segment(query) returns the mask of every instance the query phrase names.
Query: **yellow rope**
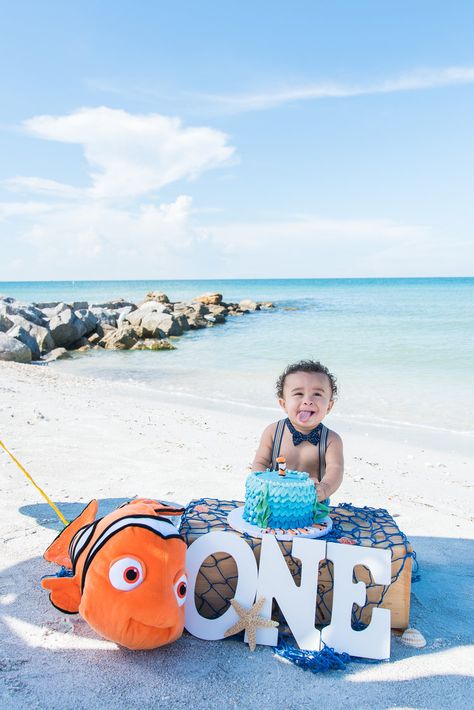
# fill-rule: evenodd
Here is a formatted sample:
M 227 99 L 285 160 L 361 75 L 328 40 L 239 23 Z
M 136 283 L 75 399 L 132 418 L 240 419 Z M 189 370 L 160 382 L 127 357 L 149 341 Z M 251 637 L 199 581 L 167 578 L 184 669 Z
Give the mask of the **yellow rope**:
M 66 526 L 69 524 L 68 522 L 53 502 L 47 495 L 35 482 L 29 473 L 25 469 L 22 465 L 15 457 L 7 448 L 0 439 L 0 445 L 11 458 L 30 481 L 36 488 L 48 503 L 53 509 L 63 524 Z

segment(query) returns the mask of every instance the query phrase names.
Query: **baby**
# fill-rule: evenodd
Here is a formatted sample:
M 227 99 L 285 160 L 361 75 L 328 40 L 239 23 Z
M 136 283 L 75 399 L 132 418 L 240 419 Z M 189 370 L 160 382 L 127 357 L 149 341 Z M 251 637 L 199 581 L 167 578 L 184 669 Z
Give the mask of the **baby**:
M 341 484 L 343 476 L 343 445 L 339 435 L 322 424 L 323 419 L 332 409 L 337 392 L 336 379 L 322 363 L 306 360 L 287 366 L 277 382 L 277 394 L 280 405 L 287 414 L 287 418 L 271 424 L 264 431 L 252 467 L 254 472 L 277 468 L 276 460 L 280 455 L 285 457 L 289 469 L 308 472 L 315 481 L 318 500 L 323 501 L 333 494 Z

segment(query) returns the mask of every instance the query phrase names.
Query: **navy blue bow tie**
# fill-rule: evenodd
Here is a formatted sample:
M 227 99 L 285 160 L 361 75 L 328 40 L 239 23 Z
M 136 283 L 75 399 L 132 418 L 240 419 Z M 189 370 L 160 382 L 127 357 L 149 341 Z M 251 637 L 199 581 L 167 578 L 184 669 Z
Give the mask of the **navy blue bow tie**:
M 290 421 L 291 420 L 287 419 L 286 423 L 291 433 L 293 438 L 293 442 L 294 446 L 297 446 L 304 441 L 306 441 L 318 447 L 320 440 L 322 428 L 322 423 L 321 423 L 307 434 L 303 434 L 297 430 Z

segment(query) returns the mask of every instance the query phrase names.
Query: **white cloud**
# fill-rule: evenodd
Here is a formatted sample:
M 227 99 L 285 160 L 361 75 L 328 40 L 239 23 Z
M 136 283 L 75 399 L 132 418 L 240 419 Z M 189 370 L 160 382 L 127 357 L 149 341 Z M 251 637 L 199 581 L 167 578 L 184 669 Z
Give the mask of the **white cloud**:
M 28 132 L 43 139 L 83 145 L 92 184 L 86 193 L 94 199 L 114 199 L 133 198 L 158 191 L 164 186 L 181 179 L 193 179 L 205 171 L 226 163 L 233 157 L 234 150 L 224 133 L 208 127 L 183 127 L 179 119 L 156 114 L 138 115 L 106 107 L 82 109 L 65 116 L 37 116 L 25 121 L 23 125 Z M 47 191 L 62 195 L 75 188 L 48 180 L 26 177 L 19 177 L 10 182 L 10 186 L 27 188 L 42 192 Z
M 24 202 L 0 202 L 0 222 L 7 220 L 11 218 L 20 216 L 23 217 L 30 215 L 35 215 L 46 212 L 51 211 L 51 205 L 41 202 L 22 201 Z
M 251 278 L 266 277 L 285 278 L 318 277 L 423 275 L 426 271 L 425 263 L 426 257 L 436 240 L 430 229 L 422 225 L 406 224 L 380 219 L 349 219 L 325 218 L 315 215 L 308 215 L 261 223 L 232 223 L 217 227 L 209 228 L 208 233 L 225 251 L 228 260 L 234 270 L 228 277 L 240 275 Z
M 8 225 L 9 236 L 2 245 L 2 258 L 0 262 L 0 280 L 31 279 L 221 278 L 316 277 L 467 275 L 469 246 L 440 238 L 427 226 L 377 219 L 333 219 L 314 215 L 294 216 L 264 223 L 229 222 L 214 226 L 206 225 L 206 215 L 194 210 L 190 196 L 181 195 L 171 202 L 120 207 L 99 201 L 62 201 L 41 211 L 36 203 L 26 203 L 23 217 L 12 233 Z M 9 211 L 18 215 L 21 204 L 11 203 Z
M 17 236 L 17 245 L 27 255 L 25 264 L 33 264 L 42 278 L 59 278 L 63 272 L 72 278 L 87 278 L 89 273 L 94 273 L 97 278 L 108 277 L 125 278 L 132 273 L 150 276 L 157 273 L 164 275 L 169 264 L 168 253 L 171 248 L 178 249 L 188 241 L 192 228 L 189 223 L 192 201 L 189 196 L 181 195 L 174 202 L 155 205 L 143 204 L 128 208 L 120 208 L 95 201 L 76 203 L 60 203 L 54 209 L 32 219 L 27 218 Z
M 192 180 L 205 171 L 227 163 L 235 153 L 226 134 L 208 127 L 184 127 L 178 119 L 155 114 L 133 115 L 124 111 L 103 107 L 94 109 L 86 108 L 64 116 L 37 116 L 24 122 L 24 129 L 42 139 L 81 144 L 89 168 L 90 186 L 78 188 L 48 178 L 16 176 L 2 182 L 8 190 L 24 194 L 35 193 L 42 198 L 36 202 L 28 199 L 0 203 L 0 219 L 4 224 L 1 235 L 0 278 L 10 279 L 105 278 L 126 278 L 132 275 L 154 278 L 168 276 L 172 273 L 185 273 L 213 264 L 218 267 L 220 258 L 218 247 L 211 238 L 200 233 L 191 220 L 192 198 L 181 194 L 170 202 L 156 201 L 155 193 L 165 186 L 182 179 Z
M 151 193 L 165 185 L 183 178 L 192 178 L 205 170 L 226 163 L 234 152 L 224 134 L 209 128 L 183 128 L 178 120 L 159 116 L 134 116 L 123 111 L 102 108 L 85 109 L 63 117 L 41 116 L 25 122 L 29 131 L 42 138 L 82 144 L 90 168 L 91 188 L 76 188 L 51 179 L 16 177 L 5 182 L 11 190 L 39 193 L 43 200 L 0 202 L 1 242 L 0 279 L 97 279 L 156 278 L 382 276 L 465 273 L 468 261 L 456 247 L 456 240 L 439 239 L 425 226 L 378 219 L 340 219 L 309 215 L 298 215 L 267 222 L 228 222 L 213 226 L 205 211 L 195 210 L 190 196 L 182 194 L 168 202 L 155 202 Z
M 418 69 L 393 78 L 372 83 L 344 84 L 332 81 L 323 81 L 297 86 L 286 87 L 248 94 L 199 94 L 198 98 L 220 110 L 234 113 L 270 109 L 290 102 L 331 98 L 341 98 L 428 89 L 456 85 L 474 83 L 474 66 L 465 67 L 451 67 L 435 69 Z
M 317 241 L 326 241 L 332 244 L 334 239 L 343 245 L 350 243 L 378 241 L 382 244 L 390 240 L 398 241 L 425 237 L 430 230 L 420 225 L 406 225 L 389 220 L 373 219 L 347 219 L 325 218 L 314 215 L 302 215 L 273 222 L 255 223 L 232 223 L 219 227 L 213 228 L 212 233 L 221 240 L 225 241 L 235 249 L 245 248 L 250 250 L 271 249 L 296 243 L 301 247 L 307 247 Z
M 68 185 L 54 180 L 36 177 L 25 177 L 19 176 L 4 180 L 3 185 L 8 189 L 17 192 L 34 192 L 46 196 L 72 198 L 77 197 L 84 197 L 86 194 L 85 190 Z
M 16 221 L 7 222 L 0 234 L 0 280 L 26 280 L 85 279 L 174 278 L 211 277 L 227 266 L 227 247 L 194 223 L 191 196 L 181 195 L 171 202 L 156 204 L 145 203 L 120 207 L 96 200 L 70 202 L 60 201 L 56 205 L 44 204 L 42 210 L 36 208 L 41 205 L 34 203 L 0 203 L 5 215 L 16 216 Z

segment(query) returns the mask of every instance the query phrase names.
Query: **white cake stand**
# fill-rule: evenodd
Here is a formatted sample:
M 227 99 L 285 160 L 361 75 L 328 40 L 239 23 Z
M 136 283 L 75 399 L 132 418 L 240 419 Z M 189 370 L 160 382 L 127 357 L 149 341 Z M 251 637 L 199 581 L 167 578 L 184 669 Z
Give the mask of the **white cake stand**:
M 313 539 L 323 537 L 332 529 L 333 523 L 329 515 L 320 522 L 312 526 L 307 526 L 301 529 L 305 532 L 299 532 L 291 533 L 286 530 L 280 529 L 275 529 L 273 533 L 278 541 L 290 541 L 297 537 L 309 538 Z M 235 530 L 242 533 L 246 533 L 253 537 L 260 538 L 265 534 L 267 534 L 265 530 L 255 525 L 249 523 L 243 519 L 243 514 L 244 506 L 235 508 L 228 514 L 227 521 L 230 526 Z

